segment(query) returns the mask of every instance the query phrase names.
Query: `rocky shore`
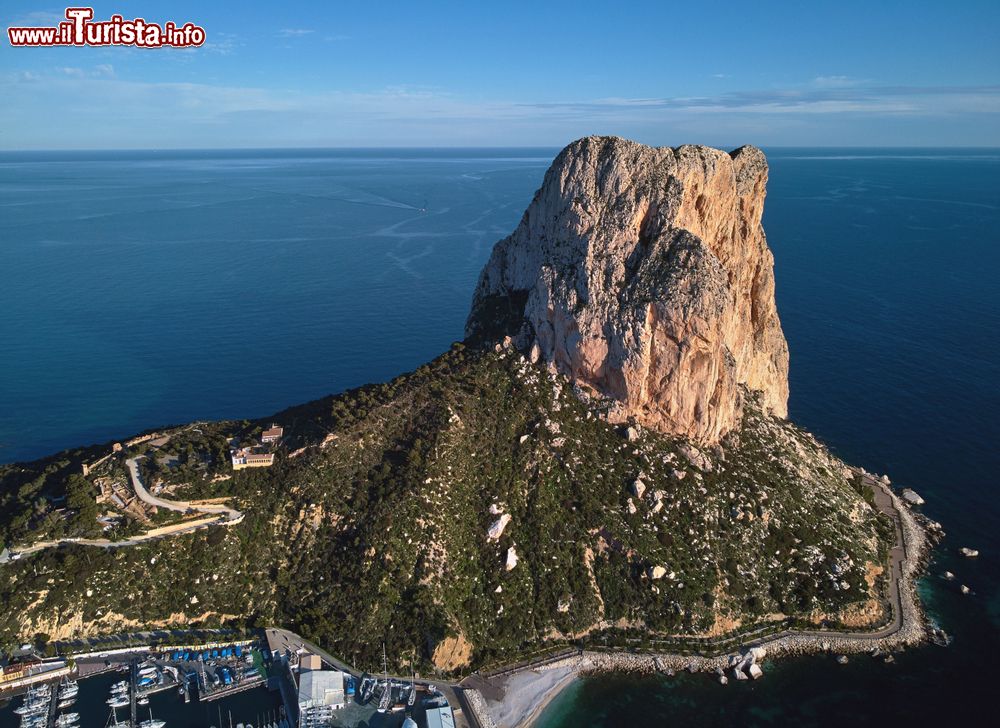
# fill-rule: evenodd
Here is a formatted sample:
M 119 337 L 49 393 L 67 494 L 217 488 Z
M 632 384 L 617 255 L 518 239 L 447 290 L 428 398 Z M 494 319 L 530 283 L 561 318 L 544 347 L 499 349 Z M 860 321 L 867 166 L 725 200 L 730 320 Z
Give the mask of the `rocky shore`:
M 940 525 L 915 512 L 885 484 L 883 488 L 890 497 L 898 514 L 902 534 L 904 557 L 899 581 L 900 623 L 897 629 L 882 628 L 870 634 L 823 631 L 789 631 L 751 641 L 738 650 L 712 656 L 696 656 L 665 653 L 642 653 L 589 651 L 518 671 L 506 677 L 502 701 L 488 702 L 476 691 L 469 691 L 479 699 L 471 702 L 483 726 L 531 725 L 544 708 L 572 680 L 565 677 L 613 672 L 658 673 L 670 674 L 681 671 L 716 673 L 724 685 L 730 677 L 742 679 L 761 677 L 760 662 L 782 657 L 822 654 L 867 654 L 888 656 L 893 652 L 927 642 L 931 632 L 916 591 L 916 582 L 925 569 L 933 543 L 942 533 Z M 554 685 L 541 706 L 535 699 L 542 682 Z M 554 670 L 559 677 L 554 680 L 544 674 Z M 751 664 L 758 666 L 752 673 L 748 669 Z

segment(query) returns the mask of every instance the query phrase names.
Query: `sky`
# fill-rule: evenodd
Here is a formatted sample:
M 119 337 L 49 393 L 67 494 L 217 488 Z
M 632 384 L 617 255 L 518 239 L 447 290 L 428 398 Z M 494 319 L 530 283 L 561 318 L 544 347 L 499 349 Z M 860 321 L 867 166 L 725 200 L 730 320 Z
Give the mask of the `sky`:
M 709 0 L 641 2 L 477 2 L 340 2 L 210 2 L 118 0 L 93 4 L 97 21 L 115 14 L 155 22 L 195 23 L 207 31 L 205 46 L 195 49 L 80 48 L 14 48 L 5 35 L 0 45 L 0 150 L 57 149 L 412 146 L 558 146 L 588 134 L 614 134 L 657 145 L 696 143 L 729 146 L 1000 146 L 1000 1 L 984 1 L 713 2 Z M 0 12 L 2 26 L 54 25 L 64 18 L 65 6 L 4 0 Z

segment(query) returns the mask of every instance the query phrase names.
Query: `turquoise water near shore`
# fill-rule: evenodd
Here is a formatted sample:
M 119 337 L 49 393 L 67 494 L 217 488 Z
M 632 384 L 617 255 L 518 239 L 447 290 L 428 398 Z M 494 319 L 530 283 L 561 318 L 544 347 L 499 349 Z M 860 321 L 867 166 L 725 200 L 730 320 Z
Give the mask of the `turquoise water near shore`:
M 459 340 L 475 280 L 494 242 L 514 228 L 556 150 L 446 150 L 0 154 L 0 462 L 33 458 L 65 447 L 119 438 L 157 425 L 209 418 L 262 416 L 295 403 L 410 370 Z M 918 490 L 928 501 L 925 511 L 949 532 L 924 585 L 930 611 L 956 639 L 951 647 L 910 651 L 888 666 L 859 656 L 843 667 L 826 658 L 804 658 L 767 666 L 763 681 L 722 687 L 700 675 L 666 679 L 607 676 L 576 683 L 544 711 L 541 726 L 723 725 L 739 719 L 753 725 L 925 724 L 932 721 L 982 722 L 997 684 L 988 673 L 1000 648 L 1000 540 L 997 474 L 1000 470 L 1000 274 L 1000 153 L 996 150 L 879 150 L 777 149 L 768 151 L 771 168 L 765 225 L 776 260 L 778 306 L 791 351 L 791 416 L 845 458 Z M 948 568 L 976 592 L 967 598 L 938 576 Z M 955 556 L 962 544 L 982 550 L 975 562 Z

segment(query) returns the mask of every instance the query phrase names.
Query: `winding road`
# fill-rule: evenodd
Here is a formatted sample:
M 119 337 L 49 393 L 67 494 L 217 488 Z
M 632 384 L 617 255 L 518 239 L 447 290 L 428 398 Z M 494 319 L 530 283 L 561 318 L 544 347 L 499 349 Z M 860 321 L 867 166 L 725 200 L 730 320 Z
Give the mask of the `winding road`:
M 138 498 L 149 505 L 187 514 L 199 512 L 207 515 L 202 518 L 152 529 L 142 534 L 125 539 L 115 541 L 104 538 L 91 539 L 85 538 L 68 538 L 39 542 L 22 549 L 12 550 L 12 558 L 18 558 L 37 553 L 45 549 L 65 545 L 76 545 L 103 548 L 118 548 L 138 545 L 145 542 L 181 535 L 214 525 L 232 526 L 241 522 L 245 515 L 241 512 L 222 504 L 204 504 L 187 501 L 175 501 L 159 498 L 150 494 L 143 484 L 138 470 L 136 457 L 126 461 L 132 485 Z
M 152 495 L 143 484 L 137 466 L 137 458 L 129 458 L 126 462 L 132 485 L 139 499 L 150 505 L 175 511 L 186 513 L 196 511 L 225 517 L 220 518 L 220 522 L 230 526 L 243 520 L 244 513 L 221 504 L 201 504 L 189 501 L 175 501 L 163 499 Z

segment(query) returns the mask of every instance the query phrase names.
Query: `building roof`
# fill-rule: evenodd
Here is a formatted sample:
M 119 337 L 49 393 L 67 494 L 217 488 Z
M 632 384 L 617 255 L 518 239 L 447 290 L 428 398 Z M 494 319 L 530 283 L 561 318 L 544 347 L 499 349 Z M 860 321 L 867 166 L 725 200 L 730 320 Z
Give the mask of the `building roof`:
M 308 654 L 303 654 L 300 660 L 300 670 L 322 670 L 322 660 L 318 655 L 307 653 Z
M 453 714 L 450 706 L 431 709 L 426 711 L 427 728 L 455 728 L 455 723 Z
M 308 670 L 300 674 L 299 687 L 299 705 L 309 702 L 314 706 L 344 704 L 344 682 L 345 674 L 339 671 L 319 670 Z

